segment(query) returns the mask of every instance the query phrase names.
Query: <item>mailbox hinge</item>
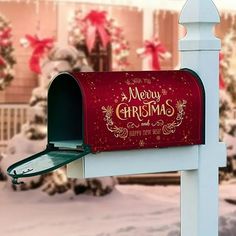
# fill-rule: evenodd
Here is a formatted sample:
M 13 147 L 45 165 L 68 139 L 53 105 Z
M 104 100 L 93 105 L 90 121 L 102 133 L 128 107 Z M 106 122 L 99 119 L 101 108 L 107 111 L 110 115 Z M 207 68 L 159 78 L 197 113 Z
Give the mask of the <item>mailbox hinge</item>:
M 90 150 L 88 146 L 84 145 L 78 145 L 74 147 L 76 148 L 70 147 L 65 147 L 59 146 L 61 147 L 55 146 L 55 144 L 53 143 L 48 143 L 46 149 L 49 151 L 65 151 L 72 152 L 70 151 L 75 152 L 88 152 Z

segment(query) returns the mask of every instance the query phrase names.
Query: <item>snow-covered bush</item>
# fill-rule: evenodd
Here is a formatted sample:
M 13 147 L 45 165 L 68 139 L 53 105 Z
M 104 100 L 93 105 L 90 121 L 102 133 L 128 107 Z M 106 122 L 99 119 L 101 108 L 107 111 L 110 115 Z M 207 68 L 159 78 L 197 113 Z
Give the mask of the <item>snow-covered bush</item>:
M 92 71 L 86 61 L 84 53 L 79 51 L 72 46 L 64 47 L 55 46 L 49 53 L 47 58 L 43 63 L 41 67 L 42 74 L 40 76 L 40 85 L 33 90 L 30 102 L 31 115 L 29 120 L 22 128 L 21 133 L 13 137 L 10 141 L 8 145 L 6 156 L 1 163 L 4 171 L 11 164 L 30 156 L 45 149 L 46 145 L 47 127 L 47 90 L 50 82 L 53 77 L 60 72 L 67 71 Z M 77 194 L 88 192 L 96 196 L 102 196 L 111 192 L 116 184 L 116 179 L 112 177 L 99 178 L 82 180 L 77 180 L 67 179 L 65 167 L 54 171 L 54 172 L 40 176 L 23 179 L 24 184 L 18 185 L 7 184 L 15 190 L 25 190 L 39 188 L 51 195 L 58 193 L 63 193 L 71 189 Z M 9 182 L 10 184 L 10 180 L 8 177 Z

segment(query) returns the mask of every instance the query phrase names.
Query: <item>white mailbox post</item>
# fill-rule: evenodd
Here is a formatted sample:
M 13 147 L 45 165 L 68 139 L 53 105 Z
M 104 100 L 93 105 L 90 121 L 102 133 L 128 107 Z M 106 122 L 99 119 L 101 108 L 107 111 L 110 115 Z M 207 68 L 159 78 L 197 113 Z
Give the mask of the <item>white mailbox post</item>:
M 190 68 L 197 72 L 204 84 L 206 95 L 206 109 L 205 114 L 206 124 L 205 137 L 206 145 L 199 145 L 198 169 L 190 171 L 181 171 L 181 235 L 185 236 L 189 235 L 194 236 L 214 236 L 218 235 L 218 167 L 225 166 L 226 160 L 226 152 L 225 145 L 219 142 L 219 60 L 220 40 L 213 35 L 213 26 L 220 21 L 219 15 L 215 6 L 211 0 L 188 0 L 183 9 L 180 16 L 180 23 L 186 27 L 187 31 L 187 36 L 180 41 L 181 61 L 182 68 Z

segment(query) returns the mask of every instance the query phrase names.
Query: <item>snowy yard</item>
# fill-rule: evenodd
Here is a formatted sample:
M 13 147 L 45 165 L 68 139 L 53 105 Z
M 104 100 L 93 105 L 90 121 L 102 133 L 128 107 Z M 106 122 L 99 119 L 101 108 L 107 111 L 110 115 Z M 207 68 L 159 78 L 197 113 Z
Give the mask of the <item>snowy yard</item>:
M 169 186 L 167 187 L 159 186 L 149 187 L 151 186 L 125 185 L 118 185 L 115 190 L 111 194 L 104 197 L 95 197 L 86 195 L 74 196 L 70 191 L 62 195 L 58 195 L 51 197 L 37 190 L 14 193 L 8 189 L 1 183 L 0 200 L 0 235 L 3 236 L 67 236 L 155 236 L 174 236 L 179 235 L 179 193 L 180 191 L 178 186 Z M 224 201 L 225 198 L 231 198 L 236 199 L 236 190 L 235 185 L 224 185 L 220 187 L 220 226 L 221 236 L 236 236 L 236 205 L 232 205 Z

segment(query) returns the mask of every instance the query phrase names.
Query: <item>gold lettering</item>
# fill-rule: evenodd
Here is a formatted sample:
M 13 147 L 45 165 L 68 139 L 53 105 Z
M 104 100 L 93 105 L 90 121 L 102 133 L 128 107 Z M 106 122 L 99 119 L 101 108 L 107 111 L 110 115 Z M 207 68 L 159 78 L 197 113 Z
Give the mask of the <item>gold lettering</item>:
M 150 108 L 150 113 L 151 115 L 155 114 L 159 114 L 160 112 L 160 105 L 158 104 L 156 104 L 156 102 L 150 102 L 150 104 L 153 103 L 155 104 L 152 104 Z
M 130 137 L 141 136 L 142 135 L 142 131 L 140 130 L 131 130 L 133 131 L 129 131 L 129 135 Z
M 129 102 L 133 99 L 138 99 L 140 101 L 147 99 L 149 100 L 150 99 L 154 99 L 158 102 L 160 101 L 161 95 L 159 92 L 155 91 L 147 90 L 149 91 L 144 90 L 140 92 L 136 86 L 133 90 L 132 87 L 129 87 L 129 98 L 128 102 Z
M 160 114 L 158 115 L 163 115 L 161 114 L 165 115 L 166 114 L 165 105 L 166 104 L 162 104 L 161 107 Z
M 171 99 L 167 99 L 166 101 L 166 105 L 169 107 L 166 109 L 166 115 L 170 117 L 173 116 L 175 111 L 173 106 L 170 104 L 172 101 Z
M 142 120 L 140 117 L 140 112 L 137 111 L 141 109 L 138 108 L 140 107 L 132 106 L 133 110 L 132 108 L 132 117 L 137 117 L 139 121 L 143 121 Z
M 160 104 L 155 101 L 156 100 L 152 101 L 146 102 L 148 101 L 143 101 L 143 105 L 137 106 L 131 106 L 130 107 L 128 103 L 122 103 L 118 104 L 115 110 L 116 116 L 121 120 L 126 120 L 130 118 L 135 118 L 139 120 L 139 121 L 143 121 L 143 117 L 144 118 L 156 115 L 157 116 L 161 116 L 161 115 L 170 117 L 174 115 L 175 111 L 174 107 L 172 104 L 172 100 L 168 98 L 165 102 Z M 142 98 L 144 93 L 142 93 L 142 96 L 133 94 L 132 96 L 137 96 L 141 98 L 141 96 Z
M 147 136 L 151 135 L 152 130 L 143 130 L 143 135 Z
M 143 105 L 142 108 L 141 116 L 145 118 L 149 116 L 150 116 L 149 111 L 147 105 Z
M 140 97 L 139 92 L 137 87 L 136 86 L 133 93 L 133 90 L 130 86 L 129 88 L 129 96 L 130 94 L 129 98 L 128 102 L 129 102 L 133 99 L 136 99 L 141 100 Z
M 121 109 L 120 108 L 122 105 L 127 106 L 129 105 L 125 103 L 121 103 L 117 105 L 116 110 L 116 116 L 121 120 L 126 120 L 129 118 L 127 117 L 126 116 L 126 112 L 124 116 L 124 117 L 119 116 L 121 115 Z
M 124 110 L 119 111 L 124 114 L 124 118 L 127 119 L 131 116 L 131 107 L 128 106 L 128 104 L 124 104 L 127 105 L 122 109 Z

